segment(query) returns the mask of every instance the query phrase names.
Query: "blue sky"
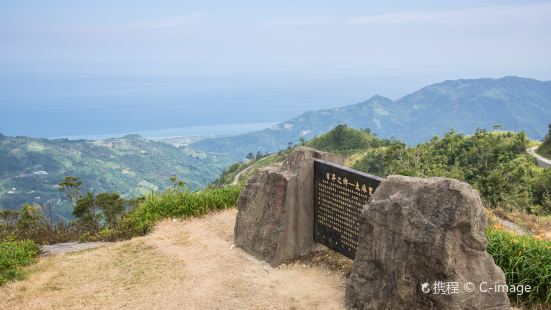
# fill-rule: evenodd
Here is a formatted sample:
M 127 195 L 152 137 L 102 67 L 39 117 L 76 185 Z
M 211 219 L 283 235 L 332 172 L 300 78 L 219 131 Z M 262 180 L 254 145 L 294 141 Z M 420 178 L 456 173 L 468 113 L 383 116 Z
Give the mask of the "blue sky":
M 188 115 L 183 124 L 169 123 L 175 127 L 220 123 L 226 116 L 227 122 L 278 121 L 306 110 L 351 104 L 377 94 L 397 98 L 425 85 L 447 79 L 490 77 L 516 75 L 546 80 L 551 78 L 551 1 L 299 1 L 274 1 L 269 4 L 262 1 L 29 1 L 1 1 L 0 9 L 0 132 L 27 134 L 17 123 L 26 112 L 38 109 L 55 114 L 55 109 L 81 111 L 123 111 L 137 108 L 142 112 L 169 107 Z M 229 113 L 228 105 L 238 109 L 249 109 L 251 117 Z M 159 114 L 155 124 L 130 130 L 160 129 L 163 115 Z M 81 133 L 100 133 L 88 128 Z

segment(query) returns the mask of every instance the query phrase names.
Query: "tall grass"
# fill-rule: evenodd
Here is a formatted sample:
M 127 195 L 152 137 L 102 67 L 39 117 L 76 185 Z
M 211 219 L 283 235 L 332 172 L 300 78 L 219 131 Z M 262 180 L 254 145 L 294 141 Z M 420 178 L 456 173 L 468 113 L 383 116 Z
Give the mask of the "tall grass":
M 224 209 L 235 206 L 241 189 L 240 186 L 227 186 L 222 188 L 212 188 L 197 192 L 172 190 L 168 190 L 161 193 L 153 193 L 147 196 L 145 200 L 128 216 L 125 227 L 132 229 L 135 235 L 141 235 L 147 233 L 153 226 L 156 221 L 166 218 L 186 218 L 205 214 L 211 211 Z
M 510 300 L 518 304 L 524 303 L 537 304 L 551 304 L 551 242 L 537 239 L 529 236 L 519 236 L 491 227 L 486 230 L 486 234 L 488 241 L 488 252 L 493 257 L 495 262 L 505 273 L 506 281 L 508 285 L 531 285 L 531 292 L 520 295 L 513 293 L 509 294 Z
M 0 286 L 8 281 L 16 279 L 21 279 L 24 277 L 24 273 L 21 268 L 21 267 L 29 265 L 35 262 L 39 252 L 39 247 L 32 241 L 27 240 L 23 241 L 0 242 Z

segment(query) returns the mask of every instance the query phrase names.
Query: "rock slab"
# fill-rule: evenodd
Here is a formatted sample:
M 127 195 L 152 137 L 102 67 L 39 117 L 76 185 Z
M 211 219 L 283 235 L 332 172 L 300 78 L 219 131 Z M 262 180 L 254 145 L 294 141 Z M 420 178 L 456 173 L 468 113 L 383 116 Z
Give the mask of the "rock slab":
M 313 237 L 314 197 L 314 158 L 342 164 L 342 157 L 305 147 L 298 147 L 283 163 L 261 169 L 249 179 L 241 193 L 237 203 L 238 213 L 234 230 L 234 241 L 236 245 L 255 257 L 264 261 L 273 266 L 277 266 L 285 261 L 310 252 L 315 246 Z
M 481 282 L 488 282 L 482 289 L 505 283 L 504 274 L 487 252 L 487 243 L 484 232 L 487 220 L 479 194 L 469 184 L 452 179 L 438 178 L 425 179 L 390 175 L 378 188 L 361 214 L 358 250 L 346 288 L 346 304 L 349 309 L 508 309 L 509 302 L 505 292 L 481 292 L 480 287 Z

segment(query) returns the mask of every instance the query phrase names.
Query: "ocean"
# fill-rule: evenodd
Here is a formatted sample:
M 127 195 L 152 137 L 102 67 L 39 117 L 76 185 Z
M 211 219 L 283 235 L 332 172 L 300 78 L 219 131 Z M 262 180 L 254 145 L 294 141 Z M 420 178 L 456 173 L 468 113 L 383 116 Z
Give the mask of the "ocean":
M 147 138 L 158 138 L 187 137 L 204 137 L 221 136 L 236 135 L 271 127 L 276 124 L 272 122 L 261 122 L 259 123 L 250 123 L 224 124 L 204 126 L 193 126 L 187 127 L 156 130 L 130 132 L 118 133 L 102 134 L 58 136 L 52 138 L 67 138 L 73 140 L 83 139 L 94 140 L 113 138 L 120 137 L 130 134 L 137 134 Z

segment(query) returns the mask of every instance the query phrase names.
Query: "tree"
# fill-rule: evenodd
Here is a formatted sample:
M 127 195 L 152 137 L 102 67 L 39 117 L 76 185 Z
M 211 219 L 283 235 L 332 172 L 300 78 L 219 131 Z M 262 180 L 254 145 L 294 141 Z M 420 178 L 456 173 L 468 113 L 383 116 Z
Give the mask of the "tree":
M 75 206 L 77 201 L 80 197 L 81 196 L 80 191 L 80 187 L 82 183 L 78 177 L 72 176 L 66 176 L 64 180 L 58 185 L 58 190 L 64 193 L 73 206 Z
M 99 225 L 97 215 L 97 208 L 96 208 L 94 195 L 89 192 L 86 195 L 78 199 L 73 210 L 72 215 L 76 217 L 79 224 L 86 230 L 94 231 L 98 229 Z
M 109 228 L 115 227 L 122 216 L 125 209 L 125 203 L 123 199 L 116 193 L 102 193 L 97 195 L 95 199 L 95 203 L 97 207 L 102 213 L 104 217 L 105 222 Z
M 299 139 L 300 145 L 304 146 L 306 144 L 306 140 L 304 136 L 301 136 Z
M 251 152 L 247 154 L 246 158 L 249 160 L 253 160 L 255 157 L 255 155 Z

